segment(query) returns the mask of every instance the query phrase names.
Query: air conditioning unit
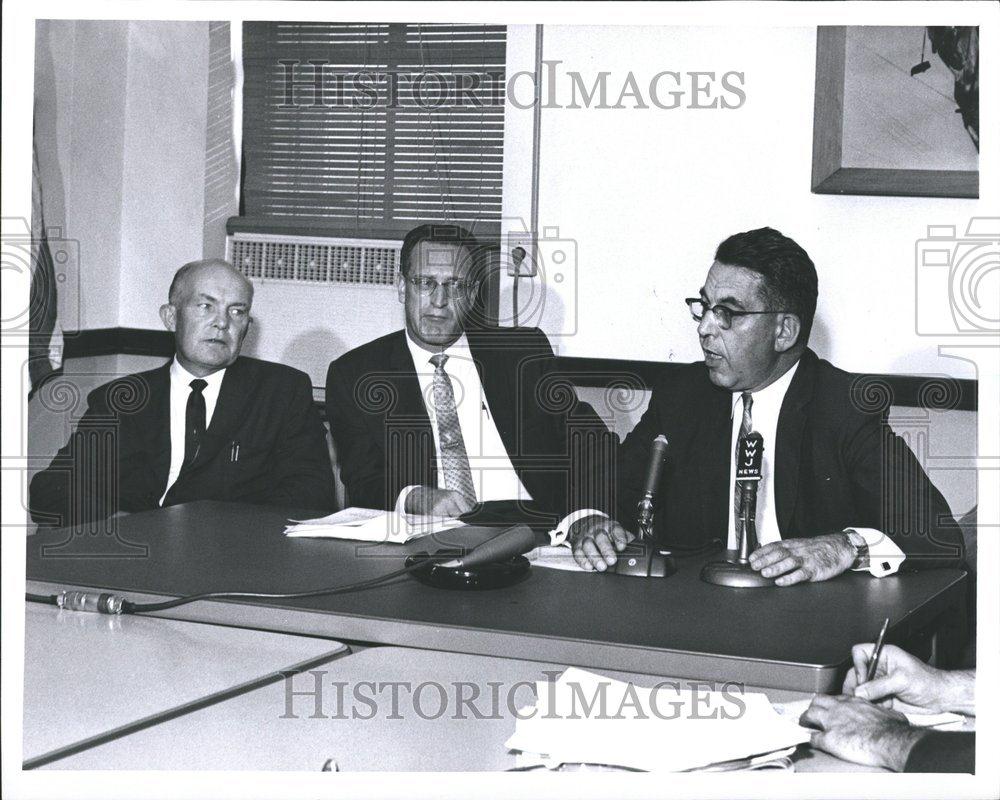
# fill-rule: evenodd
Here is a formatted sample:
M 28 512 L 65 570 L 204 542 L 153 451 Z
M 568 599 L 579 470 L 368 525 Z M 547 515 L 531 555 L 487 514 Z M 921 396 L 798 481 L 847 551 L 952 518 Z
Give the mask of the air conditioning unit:
M 395 286 L 402 240 L 386 240 L 247 233 L 240 232 L 227 236 L 227 255 L 232 264 L 250 279 L 315 284 L 325 283 L 382 286 Z

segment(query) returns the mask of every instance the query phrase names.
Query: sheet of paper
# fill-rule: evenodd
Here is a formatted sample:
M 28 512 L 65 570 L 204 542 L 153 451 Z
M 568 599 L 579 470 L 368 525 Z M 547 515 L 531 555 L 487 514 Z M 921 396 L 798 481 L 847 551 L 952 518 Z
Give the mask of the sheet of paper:
M 319 519 L 298 521 L 290 520 L 293 524 L 286 527 L 285 535 L 291 537 L 335 538 L 360 541 L 402 544 L 419 537 L 463 526 L 463 522 L 454 518 L 404 515 L 389 511 L 351 507 Z
M 942 713 L 905 713 L 908 722 L 915 727 L 933 727 L 941 729 L 951 729 L 963 727 L 966 719 L 961 715 L 949 712 Z M 783 716 L 790 718 L 798 719 L 801 715 L 810 705 L 812 698 L 805 699 L 775 704 L 775 709 Z
M 538 546 L 526 554 L 527 559 L 535 566 L 570 571 L 585 572 L 574 560 L 571 548 L 564 545 L 550 546 Z
M 710 691 L 702 684 L 663 682 L 647 689 L 575 668 L 568 668 L 555 682 L 537 682 L 535 706 L 521 711 L 506 746 L 525 755 L 520 761 L 535 759 L 548 766 L 563 764 L 602 764 L 649 771 L 681 771 L 718 763 L 786 750 L 810 739 L 810 732 L 792 720 L 778 716 L 765 694 L 730 691 Z

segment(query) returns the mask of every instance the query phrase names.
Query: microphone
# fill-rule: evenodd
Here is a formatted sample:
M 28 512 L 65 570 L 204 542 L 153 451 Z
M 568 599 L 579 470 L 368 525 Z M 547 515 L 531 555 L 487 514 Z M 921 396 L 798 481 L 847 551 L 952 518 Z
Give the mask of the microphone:
M 475 547 L 462 557 L 448 561 L 437 566 L 448 568 L 469 568 L 491 563 L 504 561 L 532 550 L 536 545 L 536 538 L 534 533 L 527 525 L 518 525 L 509 528 Z
M 653 441 L 650 454 L 643 493 L 638 505 L 638 522 L 641 538 L 646 539 L 652 537 L 653 501 L 656 489 L 660 479 L 668 448 L 668 441 L 665 435 L 659 434 Z
M 741 488 L 742 523 L 742 534 L 739 544 L 739 563 L 747 563 L 749 554 L 757 548 L 757 540 L 755 519 L 757 502 L 757 492 L 762 473 L 764 445 L 762 436 L 756 432 L 752 432 L 740 438 L 736 467 L 736 480 Z

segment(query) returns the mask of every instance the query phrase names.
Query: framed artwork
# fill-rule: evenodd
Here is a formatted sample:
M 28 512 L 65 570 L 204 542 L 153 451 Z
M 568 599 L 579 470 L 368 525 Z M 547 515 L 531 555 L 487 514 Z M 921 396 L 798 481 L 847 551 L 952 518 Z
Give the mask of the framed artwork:
M 979 168 L 978 27 L 950 27 L 819 26 L 817 33 L 817 53 L 813 143 L 812 192 L 834 194 L 979 198 Z

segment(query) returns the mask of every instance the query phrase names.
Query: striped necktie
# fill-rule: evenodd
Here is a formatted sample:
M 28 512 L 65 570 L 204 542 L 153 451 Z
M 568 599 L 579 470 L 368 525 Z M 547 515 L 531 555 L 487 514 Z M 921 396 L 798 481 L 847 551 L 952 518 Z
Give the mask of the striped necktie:
M 437 353 L 429 359 L 435 368 L 432 385 L 434 407 L 441 451 L 440 456 L 446 488 L 460 493 L 475 504 L 476 494 L 469 461 L 457 413 L 454 392 L 450 377 L 443 368 L 448 356 L 443 353 Z

